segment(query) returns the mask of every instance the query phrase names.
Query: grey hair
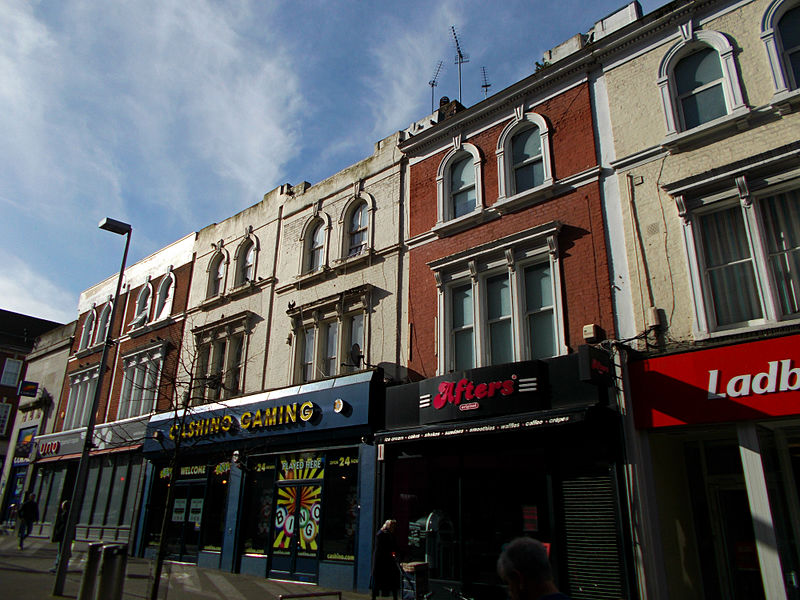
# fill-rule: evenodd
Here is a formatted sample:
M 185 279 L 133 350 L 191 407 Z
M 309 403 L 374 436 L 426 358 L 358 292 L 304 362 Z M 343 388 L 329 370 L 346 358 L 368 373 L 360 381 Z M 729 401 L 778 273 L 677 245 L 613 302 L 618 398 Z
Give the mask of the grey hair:
M 534 581 L 552 581 L 553 577 L 552 570 L 547 555 L 547 551 L 544 545 L 539 541 L 529 537 L 520 537 L 513 540 L 502 550 L 497 562 L 497 573 L 505 581 L 511 572 L 516 571 Z
M 387 519 L 381 528 L 382 529 L 388 529 L 391 525 L 396 525 L 397 521 L 394 519 Z

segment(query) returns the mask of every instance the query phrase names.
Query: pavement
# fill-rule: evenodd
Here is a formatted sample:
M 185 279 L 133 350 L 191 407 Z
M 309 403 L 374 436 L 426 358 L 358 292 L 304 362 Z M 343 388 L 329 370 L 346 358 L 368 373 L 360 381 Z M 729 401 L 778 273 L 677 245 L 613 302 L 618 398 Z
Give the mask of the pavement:
M 207 598 L 233 600 L 279 600 L 280 595 L 330 593 L 326 600 L 335 600 L 338 590 L 332 590 L 313 585 L 270 580 L 253 576 L 200 568 L 188 564 L 165 561 L 158 592 L 160 600 L 201 600 Z M 12 535 L 0 535 L 0 599 L 31 600 L 62 598 L 77 598 L 85 561 L 85 544 L 76 544 L 68 572 L 63 596 L 52 596 L 55 574 L 48 572 L 53 566 L 57 552 L 57 545 L 46 539 L 29 537 L 25 542 L 24 550 L 18 550 L 16 537 Z M 121 600 L 140 600 L 149 599 L 154 561 L 129 556 Z M 341 600 L 368 600 L 370 595 L 341 590 Z

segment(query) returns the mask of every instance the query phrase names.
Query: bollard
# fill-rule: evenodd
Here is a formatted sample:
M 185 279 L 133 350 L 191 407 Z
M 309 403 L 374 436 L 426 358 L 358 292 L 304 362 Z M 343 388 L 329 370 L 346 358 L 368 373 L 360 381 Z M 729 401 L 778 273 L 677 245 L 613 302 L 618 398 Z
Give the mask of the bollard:
M 94 600 L 94 594 L 103 545 L 102 543 L 89 543 L 87 551 L 86 560 L 79 590 L 78 600 Z
M 107 545 L 103 548 L 97 592 L 96 596 L 94 600 L 121 600 L 125 579 L 127 563 L 127 545 L 113 544 L 115 545 Z

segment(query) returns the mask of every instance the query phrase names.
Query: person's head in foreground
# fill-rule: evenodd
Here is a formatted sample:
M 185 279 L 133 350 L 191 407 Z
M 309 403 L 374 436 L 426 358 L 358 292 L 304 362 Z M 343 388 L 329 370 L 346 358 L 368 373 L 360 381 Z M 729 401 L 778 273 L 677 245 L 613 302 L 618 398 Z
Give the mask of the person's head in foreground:
M 545 546 L 537 540 L 527 537 L 521 537 L 515 539 L 508 544 L 501 553 L 497 562 L 498 575 L 507 584 L 511 600 L 537 600 L 551 594 L 558 594 L 558 590 L 553 581 L 552 571 Z

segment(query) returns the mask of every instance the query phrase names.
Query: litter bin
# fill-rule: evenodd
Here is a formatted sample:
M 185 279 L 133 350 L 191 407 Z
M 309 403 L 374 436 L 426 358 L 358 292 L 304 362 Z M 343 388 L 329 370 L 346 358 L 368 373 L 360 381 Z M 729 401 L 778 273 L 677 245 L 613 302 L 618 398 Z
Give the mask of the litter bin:
M 408 563 L 401 563 L 402 577 L 403 575 L 402 600 L 424 600 L 430 595 L 429 590 L 429 564 L 426 562 L 410 562 Z
M 96 600 L 121 600 L 125 581 L 127 563 L 128 551 L 127 545 L 116 544 L 104 546 L 103 550 L 98 583 L 97 590 Z

